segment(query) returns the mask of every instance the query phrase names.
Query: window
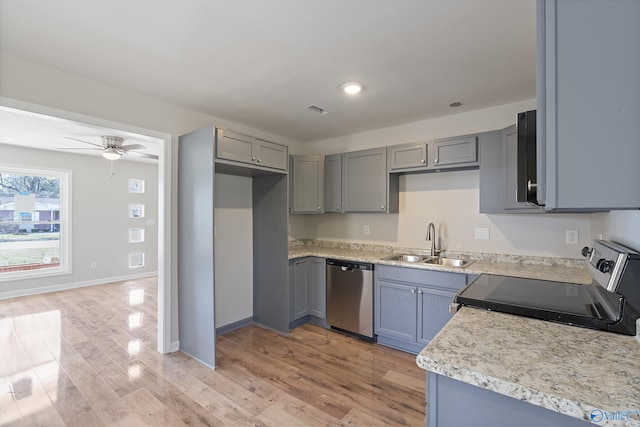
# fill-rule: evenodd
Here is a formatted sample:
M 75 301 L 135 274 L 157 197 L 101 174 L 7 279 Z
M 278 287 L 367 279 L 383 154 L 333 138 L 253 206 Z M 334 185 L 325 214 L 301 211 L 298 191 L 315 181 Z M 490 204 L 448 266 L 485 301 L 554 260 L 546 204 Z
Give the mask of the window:
M 70 248 L 70 191 L 71 171 L 4 165 L 0 165 L 0 281 L 70 273 L 71 269 Z

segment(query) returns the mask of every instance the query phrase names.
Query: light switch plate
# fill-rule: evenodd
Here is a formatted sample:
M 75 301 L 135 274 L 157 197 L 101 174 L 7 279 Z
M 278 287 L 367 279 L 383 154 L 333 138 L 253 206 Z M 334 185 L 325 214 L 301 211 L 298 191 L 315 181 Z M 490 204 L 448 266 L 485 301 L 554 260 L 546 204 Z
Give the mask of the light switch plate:
M 579 235 L 578 230 L 566 230 L 566 244 L 577 245 L 579 240 Z
M 488 240 L 490 239 L 490 235 L 489 228 L 487 227 L 476 227 L 475 230 L 475 239 L 478 240 Z
M 363 231 L 364 235 L 370 235 L 370 226 L 368 225 L 364 225 L 364 227 Z

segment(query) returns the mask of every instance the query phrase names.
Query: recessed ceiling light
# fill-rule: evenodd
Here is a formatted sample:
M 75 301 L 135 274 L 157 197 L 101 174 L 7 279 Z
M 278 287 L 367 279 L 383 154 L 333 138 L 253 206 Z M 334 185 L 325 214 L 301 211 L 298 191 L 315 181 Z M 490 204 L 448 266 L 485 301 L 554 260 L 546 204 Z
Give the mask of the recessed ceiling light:
M 360 83 L 356 82 L 349 82 L 342 85 L 341 88 L 344 92 L 350 95 L 354 95 L 359 93 L 362 89 L 362 85 Z
M 453 101 L 450 105 L 450 107 L 460 107 L 462 104 L 462 102 L 458 101 L 454 102 Z

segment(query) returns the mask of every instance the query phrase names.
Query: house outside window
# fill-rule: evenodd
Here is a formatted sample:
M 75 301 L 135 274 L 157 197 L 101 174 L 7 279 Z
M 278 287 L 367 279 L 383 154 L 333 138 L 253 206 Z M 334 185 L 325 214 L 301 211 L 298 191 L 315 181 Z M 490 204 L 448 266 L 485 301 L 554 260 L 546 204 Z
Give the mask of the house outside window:
M 71 273 L 70 198 L 71 171 L 52 169 L 26 167 L 0 164 L 0 281 L 12 280 Z

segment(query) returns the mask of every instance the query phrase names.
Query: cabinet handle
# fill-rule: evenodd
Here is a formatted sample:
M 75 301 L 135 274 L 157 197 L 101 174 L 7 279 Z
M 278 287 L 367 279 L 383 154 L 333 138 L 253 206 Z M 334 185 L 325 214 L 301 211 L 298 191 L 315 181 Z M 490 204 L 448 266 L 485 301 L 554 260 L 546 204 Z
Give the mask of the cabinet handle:
M 338 212 L 340 210 L 340 206 L 337 206 L 336 209 Z
M 317 209 L 320 210 L 321 210 L 321 206 L 318 206 Z
M 439 159 L 437 158 L 435 158 L 434 163 L 438 163 L 439 161 Z
M 256 159 L 253 155 L 251 158 L 252 161 L 255 161 Z
M 413 288 L 411 291 L 412 294 L 415 294 L 416 292 L 415 288 L 414 290 Z
M 423 294 L 423 292 L 424 291 L 420 290 L 419 289 L 418 294 Z
M 258 157 L 257 162 L 260 163 L 261 161 L 260 157 L 259 159 Z
M 421 159 L 421 163 L 424 164 L 425 163 L 425 159 Z
M 385 205 L 382 205 L 381 208 L 383 211 L 385 209 Z

